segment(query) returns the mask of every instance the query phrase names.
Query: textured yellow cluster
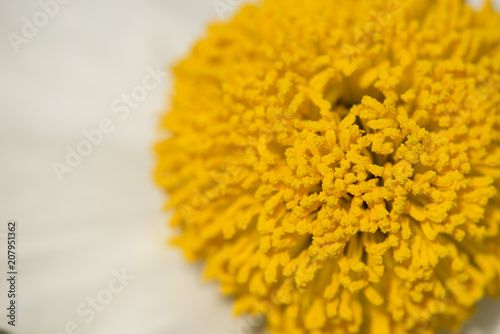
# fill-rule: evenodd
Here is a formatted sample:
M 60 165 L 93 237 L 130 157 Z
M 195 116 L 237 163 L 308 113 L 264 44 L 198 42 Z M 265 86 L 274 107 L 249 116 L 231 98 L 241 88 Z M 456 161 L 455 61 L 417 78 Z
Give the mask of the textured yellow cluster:
M 485 295 L 498 295 L 500 288 L 500 141 L 500 17 L 487 2 L 481 11 L 474 11 L 459 0 L 314 0 L 267 0 L 260 4 L 246 6 L 228 23 L 212 25 L 206 37 L 196 44 L 190 55 L 175 67 L 176 81 L 172 104 L 163 124 L 172 134 L 156 146 L 159 160 L 155 180 L 170 194 L 169 207 L 177 209 L 171 223 L 181 231 L 175 241 L 190 259 L 206 259 L 206 277 L 219 280 L 224 293 L 235 295 L 236 312 L 265 313 L 271 332 L 291 334 L 300 333 L 432 333 L 441 328 L 457 328 L 471 314 L 475 303 Z

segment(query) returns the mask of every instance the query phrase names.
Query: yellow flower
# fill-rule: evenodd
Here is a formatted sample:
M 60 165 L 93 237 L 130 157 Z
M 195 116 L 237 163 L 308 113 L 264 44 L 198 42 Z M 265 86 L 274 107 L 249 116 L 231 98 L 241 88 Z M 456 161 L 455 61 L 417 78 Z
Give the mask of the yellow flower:
M 478 13 L 459 0 L 314 0 L 268 0 L 261 4 L 245 6 L 230 22 L 211 26 L 206 38 L 197 43 L 190 55 L 175 67 L 176 82 L 172 105 L 163 123 L 172 135 L 157 145 L 159 161 L 155 179 L 170 195 L 169 206 L 177 210 L 170 224 L 180 229 L 175 244 L 183 248 L 188 258 L 206 260 L 206 277 L 219 280 L 224 293 L 234 295 L 236 312 L 264 313 L 272 333 L 432 333 L 441 328 L 457 329 L 472 312 L 475 303 L 484 296 L 499 294 L 500 282 L 500 154 L 500 17 L 488 2 Z

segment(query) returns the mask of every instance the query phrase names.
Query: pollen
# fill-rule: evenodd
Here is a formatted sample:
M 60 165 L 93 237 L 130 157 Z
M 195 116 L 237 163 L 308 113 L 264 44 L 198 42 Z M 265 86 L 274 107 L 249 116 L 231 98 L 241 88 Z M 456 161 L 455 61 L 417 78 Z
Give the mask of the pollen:
M 222 292 L 234 296 L 235 313 L 265 314 L 270 332 L 278 334 L 358 333 L 362 334 L 433 333 L 443 328 L 456 330 L 473 313 L 475 303 L 485 296 L 497 296 L 500 292 L 500 45 L 500 16 L 487 1 L 480 10 L 471 9 L 461 0 L 314 0 L 268 0 L 245 6 L 229 21 L 211 25 L 205 37 L 174 68 L 175 82 L 171 103 L 161 123 L 165 138 L 157 144 L 156 182 L 169 193 L 168 208 L 174 213 L 170 223 L 178 232 L 172 242 L 183 250 L 188 260 L 204 260 L 206 278 L 219 280 Z

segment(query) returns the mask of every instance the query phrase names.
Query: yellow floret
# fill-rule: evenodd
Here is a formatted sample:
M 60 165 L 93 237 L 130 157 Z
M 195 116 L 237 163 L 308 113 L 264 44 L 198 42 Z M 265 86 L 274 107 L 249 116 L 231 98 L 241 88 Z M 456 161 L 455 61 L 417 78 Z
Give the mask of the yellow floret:
M 174 241 L 190 259 L 205 259 L 207 278 L 219 279 L 224 293 L 234 295 L 236 312 L 265 313 L 272 333 L 351 334 L 432 333 L 442 328 L 456 329 L 473 311 L 474 304 L 486 295 L 500 294 L 500 18 L 488 1 L 480 12 L 472 10 L 461 0 L 314 0 L 265 0 L 259 4 L 245 6 L 230 22 L 211 26 L 206 37 L 196 44 L 191 54 L 174 68 L 176 79 L 172 104 L 162 123 L 171 135 L 157 145 L 158 161 L 156 180 L 170 194 L 169 207 L 176 211 L 171 223 L 180 230 Z

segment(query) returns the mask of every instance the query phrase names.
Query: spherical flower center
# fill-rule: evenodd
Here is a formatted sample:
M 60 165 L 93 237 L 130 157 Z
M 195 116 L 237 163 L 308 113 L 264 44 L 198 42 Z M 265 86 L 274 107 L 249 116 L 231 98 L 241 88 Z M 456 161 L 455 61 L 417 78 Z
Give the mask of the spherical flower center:
M 500 187 L 500 17 L 487 5 L 477 13 L 458 0 L 336 1 L 267 0 L 263 4 L 245 7 L 231 22 L 212 26 L 208 34 L 175 69 L 176 83 L 171 109 L 163 122 L 172 135 L 157 145 L 159 161 L 156 173 L 157 182 L 171 194 L 169 205 L 176 210 L 171 224 L 181 230 L 174 242 L 183 248 L 188 259 L 206 259 L 206 277 L 220 280 L 223 292 L 235 295 L 236 312 L 264 313 L 273 333 L 417 333 L 457 327 L 472 311 L 473 305 L 486 294 L 497 295 L 500 289 L 500 200 L 497 191 Z

